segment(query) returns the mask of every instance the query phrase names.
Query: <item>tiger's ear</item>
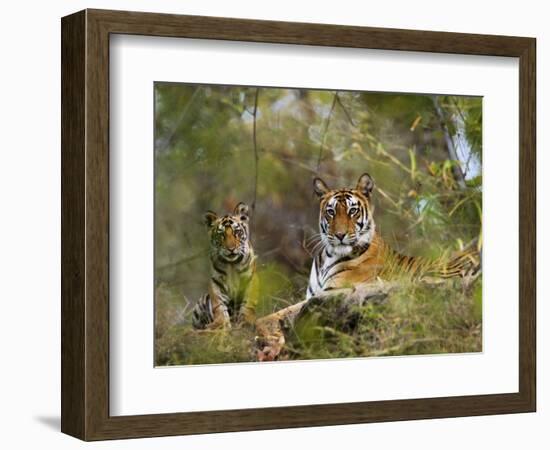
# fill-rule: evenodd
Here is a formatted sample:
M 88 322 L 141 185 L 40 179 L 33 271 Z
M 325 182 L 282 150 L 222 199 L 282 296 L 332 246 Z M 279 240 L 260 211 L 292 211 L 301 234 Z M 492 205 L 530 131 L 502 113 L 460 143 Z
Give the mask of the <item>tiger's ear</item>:
M 315 179 L 314 177 L 313 184 L 314 190 L 318 197 L 321 197 L 330 191 L 330 190 L 324 181 L 320 178 L 316 177 Z
M 212 227 L 213 223 L 218 219 L 218 217 L 216 213 L 212 211 L 207 211 L 204 216 L 204 222 L 208 227 Z
M 371 194 L 374 187 L 374 182 L 372 178 L 368 173 L 363 173 L 360 177 L 357 184 L 356 189 L 368 198 L 369 198 Z
M 249 217 L 249 207 L 245 203 L 241 202 L 236 205 L 236 206 L 234 210 L 234 215 L 238 215 L 240 219 L 244 221 L 248 221 Z

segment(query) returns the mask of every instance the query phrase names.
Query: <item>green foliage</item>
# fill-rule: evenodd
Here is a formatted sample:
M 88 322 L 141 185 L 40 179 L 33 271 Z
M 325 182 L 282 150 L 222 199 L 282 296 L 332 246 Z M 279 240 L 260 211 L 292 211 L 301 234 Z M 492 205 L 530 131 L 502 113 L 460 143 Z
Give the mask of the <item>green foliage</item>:
M 261 264 L 258 269 L 260 292 L 260 300 L 256 312 L 258 317 L 266 315 L 276 310 L 289 306 L 289 300 L 293 297 L 295 289 L 291 280 L 292 275 L 289 271 L 289 267 L 276 263 L 270 263 L 266 264 Z
M 164 335 L 155 342 L 155 357 L 157 366 L 204 364 L 246 362 L 255 360 L 255 351 L 253 347 L 254 339 L 253 330 L 239 328 L 227 331 L 206 331 L 198 332 L 187 326 L 177 326 L 172 328 Z
M 374 204 L 377 228 L 389 244 L 403 253 L 433 257 L 457 248 L 480 236 L 482 199 L 481 157 L 482 143 L 482 98 L 263 88 L 155 83 L 155 233 L 156 337 L 182 348 L 177 336 L 186 336 L 191 306 L 205 292 L 209 278 L 208 243 L 203 218 L 204 211 L 228 212 L 239 200 L 256 207 L 251 211 L 252 240 L 258 259 L 261 292 L 258 315 L 267 314 L 304 298 L 318 218 L 318 203 L 312 192 L 312 177 L 320 174 L 331 187 L 353 186 L 361 173 L 368 171 L 375 180 Z M 177 356 L 163 356 L 165 363 L 200 361 L 200 356 Z M 444 132 L 450 134 L 460 161 L 451 159 Z M 249 353 L 236 348 L 231 357 L 243 360 Z M 465 178 L 463 186 L 456 176 L 457 169 Z M 258 108 L 254 117 L 254 102 L 258 93 Z M 256 126 L 256 146 L 253 139 L 254 122 Z
M 343 309 L 341 299 L 337 297 L 316 305 L 303 314 L 286 332 L 287 342 L 280 360 L 295 360 L 452 353 L 482 352 L 481 278 L 467 290 L 463 289 L 460 281 L 433 286 L 405 284 L 386 300 Z M 247 328 L 238 328 L 228 331 L 195 332 L 188 326 L 181 325 L 172 327 L 156 341 L 157 365 L 181 365 L 255 361 L 254 331 Z
M 339 301 L 324 302 L 300 318 L 288 334 L 287 351 L 283 358 L 294 359 L 320 359 L 358 357 L 471 352 L 481 352 L 481 282 L 479 279 L 473 288 L 475 295 L 463 291 L 459 282 L 434 286 L 412 285 L 405 284 L 396 292 L 391 294 L 387 301 L 369 303 L 362 307 L 357 306 L 343 313 Z

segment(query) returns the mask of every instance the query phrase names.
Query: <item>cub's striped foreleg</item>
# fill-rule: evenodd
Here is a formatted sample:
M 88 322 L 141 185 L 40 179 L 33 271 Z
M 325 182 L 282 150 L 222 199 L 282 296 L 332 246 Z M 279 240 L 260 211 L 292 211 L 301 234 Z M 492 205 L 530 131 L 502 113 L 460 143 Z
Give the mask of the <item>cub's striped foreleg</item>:
M 209 292 L 201 297 L 194 309 L 193 314 L 193 327 L 196 329 L 209 329 L 230 328 L 231 326 L 230 317 L 227 305 L 229 300 L 226 295 L 222 293 L 216 285 L 211 285 L 209 288 Z

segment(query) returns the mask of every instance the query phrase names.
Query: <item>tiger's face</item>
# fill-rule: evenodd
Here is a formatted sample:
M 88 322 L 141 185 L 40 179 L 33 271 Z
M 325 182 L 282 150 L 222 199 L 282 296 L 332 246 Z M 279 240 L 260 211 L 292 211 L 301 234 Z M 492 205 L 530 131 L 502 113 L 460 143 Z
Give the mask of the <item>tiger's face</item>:
M 369 245 L 375 233 L 375 228 L 370 200 L 372 191 L 375 185 L 369 174 L 365 173 L 359 179 L 355 189 L 343 189 L 331 190 L 321 178 L 314 178 L 314 189 L 320 200 L 320 206 L 319 225 L 321 237 L 325 247 L 330 254 L 341 256 L 346 256 L 352 253 L 355 248 Z
M 240 261 L 247 255 L 250 250 L 249 235 L 249 223 L 248 206 L 241 202 L 234 209 L 233 214 L 220 217 L 212 211 L 208 211 L 205 215 L 205 221 L 209 231 L 211 250 L 214 256 L 232 264 Z

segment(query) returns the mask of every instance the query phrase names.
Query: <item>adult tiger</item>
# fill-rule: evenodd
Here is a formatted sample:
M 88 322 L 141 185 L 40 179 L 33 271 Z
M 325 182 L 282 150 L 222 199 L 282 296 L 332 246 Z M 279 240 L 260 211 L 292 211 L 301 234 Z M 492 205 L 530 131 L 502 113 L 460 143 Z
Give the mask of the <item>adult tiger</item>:
M 258 285 L 256 271 L 256 257 L 250 242 L 249 219 L 248 206 L 241 202 L 237 204 L 232 214 L 218 217 L 216 213 L 209 211 L 205 214 L 205 222 L 208 227 L 210 242 L 211 277 L 207 292 L 198 301 L 193 311 L 192 318 L 193 328 L 200 329 L 230 328 L 232 324 L 245 322 L 251 325 L 255 319 L 255 313 L 258 297 Z
M 318 294 L 332 289 L 353 287 L 359 283 L 365 283 L 379 278 L 385 280 L 403 275 L 415 279 L 431 277 L 439 278 L 460 277 L 477 273 L 480 268 L 479 250 L 471 247 L 448 260 L 442 258 L 435 260 L 402 255 L 388 246 L 376 231 L 371 200 L 374 183 L 369 174 L 365 173 L 359 178 L 356 188 L 331 190 L 321 178 L 314 178 L 314 191 L 320 199 L 319 229 L 322 247 L 314 258 L 306 298 L 308 299 Z
M 260 319 L 256 323 L 258 349 L 257 354 L 258 361 L 271 361 L 277 358 L 285 344 L 285 336 L 282 324 L 286 321 L 293 322 L 300 313 L 311 304 L 310 299 L 315 296 L 319 299 L 330 295 L 330 291 L 336 289 L 340 292 L 361 287 L 363 292 L 370 282 L 379 279 L 386 280 L 404 277 L 412 279 L 461 277 L 470 275 L 475 276 L 480 270 L 480 255 L 476 244 L 449 259 L 441 258 L 434 260 L 417 257 L 401 255 L 386 244 L 376 230 L 371 202 L 371 196 L 374 186 L 372 178 L 366 172 L 359 179 L 355 189 L 330 190 L 321 178 L 314 178 L 314 190 L 320 198 L 320 208 L 319 223 L 321 246 L 314 258 L 307 290 L 306 299 Z

